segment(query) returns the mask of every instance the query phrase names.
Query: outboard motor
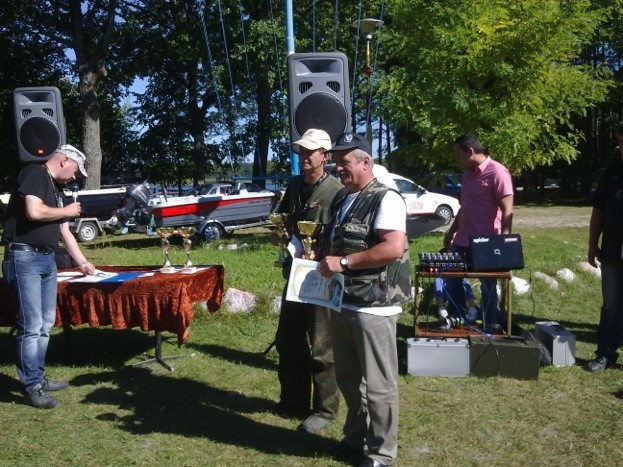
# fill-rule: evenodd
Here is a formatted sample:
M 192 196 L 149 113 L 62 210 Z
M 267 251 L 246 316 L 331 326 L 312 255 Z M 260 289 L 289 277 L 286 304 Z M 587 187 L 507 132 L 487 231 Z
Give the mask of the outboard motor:
M 142 184 L 138 185 L 132 185 L 126 188 L 126 197 L 124 201 L 124 206 L 116 211 L 115 214 L 118 218 L 116 228 L 124 228 L 128 222 L 132 220 L 139 224 L 147 224 L 149 221 L 149 215 L 147 209 L 149 205 L 150 195 L 148 187 Z

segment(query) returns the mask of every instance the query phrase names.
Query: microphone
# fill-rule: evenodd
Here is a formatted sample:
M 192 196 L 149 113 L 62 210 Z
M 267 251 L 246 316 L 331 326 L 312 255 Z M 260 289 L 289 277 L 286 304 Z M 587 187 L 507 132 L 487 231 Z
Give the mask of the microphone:
M 74 183 L 73 183 L 68 187 L 72 192 L 73 203 L 77 202 L 78 196 L 78 192 L 79 188 L 78 184 Z

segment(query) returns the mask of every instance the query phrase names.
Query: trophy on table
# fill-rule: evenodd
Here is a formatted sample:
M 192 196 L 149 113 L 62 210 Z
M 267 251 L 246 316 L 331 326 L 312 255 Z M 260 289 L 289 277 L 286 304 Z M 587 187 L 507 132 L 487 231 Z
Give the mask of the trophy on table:
M 168 251 L 170 247 L 170 242 L 168 239 L 173 233 L 173 227 L 160 227 L 156 229 L 157 234 L 161 237 L 161 244 L 164 255 L 165 260 L 162 267 L 160 268 L 160 272 L 165 273 L 171 273 L 175 272 L 175 270 L 171 263 L 169 258 Z
M 192 273 L 196 272 L 196 267 L 194 267 L 191 261 L 190 256 L 190 251 L 192 243 L 190 237 L 194 235 L 196 231 L 196 228 L 192 226 L 188 226 L 184 227 L 179 227 L 178 230 L 179 234 L 183 237 L 183 247 L 186 254 L 186 258 L 184 266 L 181 272 L 188 273 Z
M 306 236 L 302 241 L 304 249 L 303 258 L 306 259 L 310 259 L 311 255 L 311 251 L 314 240 L 312 237 L 317 234 L 320 228 L 321 224 L 316 222 L 308 221 L 298 221 L 297 224 L 300 232 Z
M 287 231 L 285 227 L 288 217 L 288 213 L 270 213 L 269 216 L 271 222 L 276 228 L 276 233 L 279 238 L 279 258 L 274 263 L 274 267 L 283 267 L 286 261 L 285 244 L 285 238 Z

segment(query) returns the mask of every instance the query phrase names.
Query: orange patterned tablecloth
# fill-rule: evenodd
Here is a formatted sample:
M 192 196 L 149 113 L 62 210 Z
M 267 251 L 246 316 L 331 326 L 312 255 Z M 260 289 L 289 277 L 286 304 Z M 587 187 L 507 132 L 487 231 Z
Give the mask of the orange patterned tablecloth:
M 105 283 L 59 282 L 58 287 L 58 296 L 56 326 L 80 326 L 86 324 L 93 326 L 111 326 L 115 329 L 125 329 L 137 327 L 144 331 L 168 331 L 177 334 L 179 346 L 188 338 L 190 324 L 194 317 L 193 303 L 206 301 L 209 312 L 215 312 L 220 308 L 224 285 L 224 269 L 222 265 L 207 267 L 192 274 L 162 274 L 157 272 L 152 276 L 136 278 L 119 283 Z M 15 323 L 16 309 L 11 300 L 7 285 L 2 278 L 0 285 L 0 302 L 5 305 L 0 308 L 0 325 L 9 326 Z M 103 271 L 118 272 L 142 271 L 144 272 L 157 271 L 156 267 L 146 267 L 111 266 L 98 268 Z

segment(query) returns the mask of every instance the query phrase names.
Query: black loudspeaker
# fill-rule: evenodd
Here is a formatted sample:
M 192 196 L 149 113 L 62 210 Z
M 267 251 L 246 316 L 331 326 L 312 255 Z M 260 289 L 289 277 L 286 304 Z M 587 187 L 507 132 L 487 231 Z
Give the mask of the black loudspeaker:
M 15 89 L 13 93 L 17 137 L 19 157 L 22 162 L 45 162 L 54 152 L 60 146 L 66 143 L 65 124 L 60 90 L 55 87 L 26 87 Z
M 288 56 L 288 97 L 291 135 L 292 141 L 298 140 L 306 130 L 312 128 L 321 129 L 327 132 L 334 143 L 341 134 L 351 129 L 351 112 L 347 57 L 341 52 L 329 52 L 327 53 L 310 53 L 292 54 Z

